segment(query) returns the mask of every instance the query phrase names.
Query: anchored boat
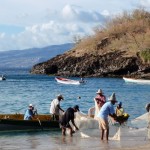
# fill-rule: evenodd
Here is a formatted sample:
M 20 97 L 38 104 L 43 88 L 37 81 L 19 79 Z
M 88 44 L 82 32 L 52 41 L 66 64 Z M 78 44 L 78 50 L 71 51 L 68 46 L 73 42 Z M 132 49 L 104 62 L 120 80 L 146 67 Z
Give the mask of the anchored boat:
M 127 82 L 137 83 L 144 84 L 150 84 L 150 80 L 146 79 L 141 79 L 129 78 L 123 77 L 124 81 Z
M 6 80 L 6 77 L 2 75 L 1 77 L 0 75 L 0 80 Z
M 77 80 L 73 80 L 65 78 L 59 77 L 55 77 L 55 80 L 59 83 L 65 84 L 69 84 L 80 85 L 81 83 L 85 83 L 84 80 L 79 81 Z

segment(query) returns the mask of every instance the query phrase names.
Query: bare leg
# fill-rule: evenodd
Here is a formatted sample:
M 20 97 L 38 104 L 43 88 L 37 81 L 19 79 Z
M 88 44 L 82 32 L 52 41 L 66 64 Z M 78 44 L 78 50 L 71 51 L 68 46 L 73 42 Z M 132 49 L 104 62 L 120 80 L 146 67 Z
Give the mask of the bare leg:
M 101 130 L 101 140 L 103 140 L 104 135 L 104 131 L 106 130 L 102 129 Z
M 70 130 L 70 136 L 74 135 L 73 134 L 73 131 L 71 127 L 69 128 Z
M 106 131 L 106 139 L 108 142 L 109 132 L 109 127 Z
M 66 133 L 66 128 L 62 128 L 62 135 L 64 135 L 65 137 Z

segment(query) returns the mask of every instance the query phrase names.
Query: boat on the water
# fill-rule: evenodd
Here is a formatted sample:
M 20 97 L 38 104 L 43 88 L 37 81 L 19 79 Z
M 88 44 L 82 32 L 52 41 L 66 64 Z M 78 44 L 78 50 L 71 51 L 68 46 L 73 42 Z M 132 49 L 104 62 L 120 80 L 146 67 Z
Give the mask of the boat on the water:
M 6 80 L 6 77 L 2 75 L 1 77 L 0 75 L 0 80 Z
M 70 84 L 79 85 L 83 83 L 85 83 L 84 80 L 79 81 L 77 80 L 73 80 L 65 78 L 59 77 L 55 77 L 55 80 L 59 83 L 66 84 Z
M 144 84 L 150 84 L 150 80 L 146 79 L 139 79 L 131 78 L 123 77 L 124 81 L 127 82 L 137 83 Z
M 58 130 L 60 129 L 59 124 L 59 122 L 53 120 L 51 115 L 44 115 L 46 114 L 40 115 L 36 115 L 33 120 L 24 120 L 23 117 L 25 115 L 21 114 L 0 114 L 0 132 L 11 131 L 32 131 L 36 130 L 34 131 L 41 130 Z

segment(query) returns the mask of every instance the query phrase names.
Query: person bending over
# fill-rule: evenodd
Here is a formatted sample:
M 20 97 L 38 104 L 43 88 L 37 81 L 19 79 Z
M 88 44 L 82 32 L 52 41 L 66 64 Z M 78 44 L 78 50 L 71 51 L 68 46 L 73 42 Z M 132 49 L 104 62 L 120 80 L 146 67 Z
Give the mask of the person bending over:
M 74 113 L 78 111 L 79 111 L 79 106 L 77 105 L 76 104 L 73 108 L 69 107 L 66 111 L 62 117 L 60 121 L 60 126 L 62 129 L 62 135 L 66 135 L 66 129 L 68 128 L 70 131 L 70 135 L 71 137 L 74 132 L 75 132 L 72 128 L 69 122 L 71 121 L 71 122 L 74 126 L 76 130 L 79 130 L 74 121 L 75 117 Z

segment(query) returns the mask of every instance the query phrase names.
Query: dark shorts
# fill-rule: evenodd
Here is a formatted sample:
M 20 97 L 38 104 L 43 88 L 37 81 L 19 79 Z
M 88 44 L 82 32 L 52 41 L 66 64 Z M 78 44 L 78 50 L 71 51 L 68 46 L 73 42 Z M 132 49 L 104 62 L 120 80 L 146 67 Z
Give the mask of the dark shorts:
M 69 123 L 65 125 L 64 125 L 60 123 L 60 128 L 71 128 L 71 127 Z

